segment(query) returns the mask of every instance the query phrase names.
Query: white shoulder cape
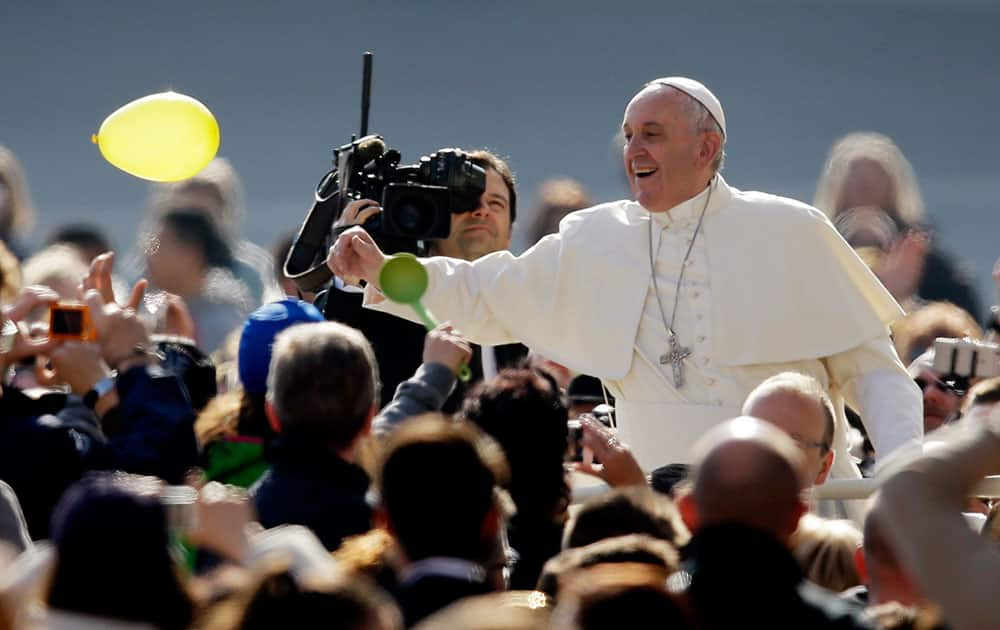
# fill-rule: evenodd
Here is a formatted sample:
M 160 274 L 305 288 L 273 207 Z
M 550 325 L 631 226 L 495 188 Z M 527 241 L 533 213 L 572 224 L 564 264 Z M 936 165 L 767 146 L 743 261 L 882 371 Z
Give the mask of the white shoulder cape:
M 713 360 L 724 366 L 787 362 L 831 356 L 887 334 L 887 325 L 903 314 L 897 303 L 821 212 L 800 202 L 763 193 L 738 191 L 717 176 L 702 230 L 708 249 L 712 302 Z M 619 201 L 576 212 L 563 219 L 559 234 L 546 237 L 519 257 L 499 251 L 472 262 L 437 257 L 425 260 L 431 282 L 423 303 L 443 321 L 448 320 L 476 343 L 491 344 L 521 341 L 534 350 L 577 371 L 608 379 L 621 379 L 630 369 L 638 324 L 650 282 L 647 231 L 648 213 L 636 202 Z M 409 307 L 384 301 L 375 305 L 369 290 L 366 305 L 417 321 Z

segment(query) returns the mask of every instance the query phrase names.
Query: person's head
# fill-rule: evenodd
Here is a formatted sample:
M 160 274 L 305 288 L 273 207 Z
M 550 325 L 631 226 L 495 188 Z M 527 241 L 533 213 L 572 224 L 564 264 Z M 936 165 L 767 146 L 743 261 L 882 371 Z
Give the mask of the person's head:
M 377 406 L 379 386 L 378 370 L 373 351 L 367 339 L 357 330 L 335 322 L 318 322 L 289 327 L 277 335 L 267 377 L 267 411 L 274 427 L 294 439 L 312 440 L 348 456 L 360 436 L 368 431 Z
M 390 437 L 382 457 L 378 478 L 381 507 L 379 517 L 397 541 L 409 563 L 436 556 L 455 557 L 478 562 L 484 561 L 492 551 L 502 521 L 494 497 L 494 488 L 505 483 L 508 477 L 508 469 L 500 446 L 470 423 L 450 421 L 439 415 L 429 414 L 404 422 Z
M 530 369 L 506 369 L 489 381 L 485 381 L 467 396 L 463 405 L 462 416 L 494 438 L 504 450 L 511 472 L 510 492 L 520 514 L 528 518 L 561 516 L 568 504 L 569 491 L 565 477 L 563 462 L 568 440 L 567 410 L 555 380 L 546 374 Z
M 623 152 L 625 169 L 635 200 L 650 212 L 663 212 L 695 196 L 704 189 L 722 166 L 725 140 L 725 122 L 720 103 L 704 85 L 690 79 L 673 77 L 651 81 L 633 97 L 626 108 L 622 125 L 625 142 Z
M 963 401 L 962 408 L 962 415 L 965 416 L 972 414 L 973 410 L 982 411 L 986 418 L 996 407 L 997 403 L 1000 403 L 1000 377 L 993 377 L 979 382 L 970 388 Z
M 151 282 L 154 286 L 183 297 L 200 292 L 205 275 L 213 268 L 231 269 L 233 262 L 232 250 L 212 219 L 201 211 L 190 209 L 169 210 L 161 215 L 144 245 L 145 257 Z
M 931 348 L 908 365 L 908 372 L 916 385 L 922 391 L 923 405 L 923 421 L 925 435 L 939 428 L 956 417 L 962 405 L 963 396 L 954 388 L 943 380 L 933 367 L 935 350 Z
M 215 158 L 201 171 L 193 177 L 179 182 L 154 184 L 151 193 L 150 203 L 153 216 L 157 217 L 174 210 L 187 209 L 201 212 L 211 219 L 224 239 L 231 243 L 236 236 L 244 213 L 242 184 L 232 164 L 225 158 Z
M 792 551 L 801 568 L 806 579 L 833 592 L 841 592 L 863 583 L 855 560 L 862 543 L 862 534 L 851 521 L 827 519 L 811 514 L 805 514 L 799 522 L 799 526 L 792 538 Z
M 963 309 L 949 302 L 938 301 L 927 304 L 915 310 L 893 323 L 891 329 L 897 353 L 904 363 L 911 362 L 932 347 L 936 338 L 962 338 L 983 339 L 983 331 L 973 316 Z
M 25 175 L 20 163 L 12 151 L 0 144 L 0 239 L 5 240 L 16 234 L 21 234 L 30 229 L 34 222 L 35 211 Z
M 364 575 L 339 573 L 332 574 L 318 573 L 299 575 L 279 561 L 275 561 L 255 579 L 212 615 L 205 627 L 209 630 L 261 630 L 283 627 L 294 628 L 313 627 L 322 620 L 322 627 L 340 630 L 401 630 L 403 626 L 400 611 L 392 600 Z
M 486 187 L 477 207 L 470 211 L 451 215 L 451 230 L 447 239 L 432 241 L 430 248 L 431 254 L 453 257 L 471 261 L 490 253 L 510 248 L 513 225 L 516 215 L 516 191 L 513 173 L 506 162 L 495 154 L 485 150 L 467 152 L 470 161 L 486 170 Z
M 56 548 L 57 560 L 47 597 L 49 606 L 56 609 L 124 620 L 149 623 L 159 628 L 186 628 L 191 619 L 192 603 L 180 581 L 170 551 L 165 510 L 158 496 L 159 480 L 120 473 L 93 473 L 69 488 L 56 506 L 52 519 L 52 540 Z
M 77 250 L 81 259 L 88 264 L 97 256 L 113 249 L 110 239 L 104 230 L 98 225 L 91 223 L 68 223 L 58 227 L 50 233 L 46 240 L 46 245 L 53 245 L 57 244 L 70 246 Z
M 665 540 L 645 534 L 630 534 L 628 535 L 605 538 L 581 547 L 568 548 L 548 560 L 543 567 L 537 586 L 539 590 L 554 598 L 558 598 L 561 587 L 570 575 L 593 566 L 612 564 L 645 565 L 659 569 L 664 579 L 679 568 L 679 553 L 677 547 Z
M 605 402 L 605 394 L 602 382 L 598 378 L 583 374 L 578 374 L 571 379 L 566 389 L 566 393 L 569 403 L 569 413 L 571 418 L 575 418 L 583 414 L 592 412 L 597 406 Z
M 742 413 L 768 422 L 788 434 L 800 448 L 804 456 L 805 472 L 812 485 L 819 485 L 825 482 L 834 461 L 833 445 L 835 426 L 835 417 L 832 402 L 820 383 L 810 376 L 792 372 L 784 372 L 765 380 L 750 393 L 743 406 Z
M 917 584 L 910 576 L 897 557 L 875 513 L 870 511 L 864 522 L 863 535 L 863 555 L 859 557 L 860 573 L 867 577 L 870 605 L 877 605 L 890 602 L 897 602 L 905 606 L 915 606 L 920 607 L 927 603 Z
M 537 591 L 515 590 L 463 598 L 421 621 L 414 629 L 419 630 L 547 630 L 551 627 L 549 621 L 553 606 L 549 598 Z
M 925 222 L 925 207 L 912 166 L 895 143 L 884 134 L 869 132 L 855 132 L 841 138 L 832 146 L 818 183 L 814 205 L 832 218 L 847 210 L 864 206 L 873 206 L 883 210 L 902 226 L 915 226 Z
M 582 504 L 571 518 L 565 529 L 563 543 L 563 549 L 582 547 L 606 538 L 636 534 L 644 534 L 664 540 L 679 548 L 685 545 L 690 535 L 674 503 L 668 498 L 644 486 L 614 489 Z
M 25 286 L 40 285 L 49 287 L 58 294 L 61 300 L 78 301 L 82 299 L 80 284 L 89 271 L 89 264 L 82 260 L 75 249 L 66 245 L 52 245 L 33 254 L 22 264 L 22 278 Z
M 601 564 L 570 574 L 565 586 L 560 589 L 560 597 L 552 616 L 551 628 L 555 630 L 597 630 L 623 626 L 640 630 L 658 628 L 682 629 L 692 627 L 686 619 L 683 608 L 667 589 L 666 580 L 657 567 L 640 564 Z
M 788 435 L 767 422 L 744 416 L 729 421 L 711 430 L 696 443 L 694 450 L 694 462 L 691 472 L 693 491 L 680 500 L 693 502 L 698 529 L 717 524 L 733 523 L 757 529 L 786 544 L 797 527 L 801 515 L 808 510 L 800 492 L 809 484 L 805 477 L 802 451 Z
M 546 235 L 558 232 L 560 222 L 568 213 L 592 206 L 592 201 L 580 182 L 573 179 L 561 177 L 545 180 L 539 188 L 537 205 L 533 213 L 534 217 L 529 242 L 534 243 Z

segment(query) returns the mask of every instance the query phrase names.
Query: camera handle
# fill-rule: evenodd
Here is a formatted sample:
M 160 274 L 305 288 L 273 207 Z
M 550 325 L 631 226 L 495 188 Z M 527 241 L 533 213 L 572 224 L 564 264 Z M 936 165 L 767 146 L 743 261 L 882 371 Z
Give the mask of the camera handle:
M 333 273 L 326 264 L 326 252 L 330 244 L 331 228 L 340 210 L 340 197 L 339 190 L 328 196 L 321 196 L 319 191 L 324 188 L 322 183 L 315 195 L 315 200 L 294 240 L 283 267 L 285 275 L 294 281 L 297 287 L 304 292 L 319 292 L 333 277 Z M 336 171 L 331 171 L 323 182 L 337 177 Z

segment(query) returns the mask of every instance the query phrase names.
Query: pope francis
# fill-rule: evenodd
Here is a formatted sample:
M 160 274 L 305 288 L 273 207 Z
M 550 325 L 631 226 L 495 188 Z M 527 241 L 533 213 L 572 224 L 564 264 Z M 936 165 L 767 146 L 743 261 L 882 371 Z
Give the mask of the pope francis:
M 478 344 L 525 343 L 534 350 L 577 371 L 600 377 L 616 398 L 619 439 L 630 445 L 643 468 L 688 461 L 691 444 L 713 426 L 737 415 L 747 394 L 764 379 L 783 371 L 798 371 L 815 377 L 827 388 L 839 409 L 834 475 L 857 476 L 846 452 L 845 400 L 860 413 L 880 458 L 898 447 L 921 440 L 921 396 L 896 356 L 888 336 L 888 324 L 902 314 L 896 302 L 818 210 L 788 198 L 731 188 L 720 174 L 727 126 L 720 102 L 703 84 L 688 78 L 670 77 L 651 81 L 630 100 L 624 113 L 624 164 L 635 200 L 607 203 L 569 215 L 561 223 L 559 233 L 547 236 L 519 257 L 503 250 L 471 262 L 439 257 L 424 260 L 431 279 L 423 304 Z M 328 263 L 337 275 L 366 279 L 366 306 L 413 319 L 411 308 L 386 301 L 375 284 L 385 256 L 360 227 L 343 233 L 329 252 Z

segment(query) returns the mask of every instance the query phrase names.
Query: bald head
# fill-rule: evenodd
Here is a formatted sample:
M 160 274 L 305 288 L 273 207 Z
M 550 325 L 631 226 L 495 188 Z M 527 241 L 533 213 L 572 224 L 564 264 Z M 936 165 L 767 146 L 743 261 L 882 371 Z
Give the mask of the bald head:
M 742 417 L 726 423 L 706 435 L 700 449 L 703 454 L 697 461 L 693 478 L 693 491 L 699 526 L 730 522 L 746 525 L 767 532 L 784 543 L 794 531 L 799 517 L 805 509 L 800 494 L 804 486 L 801 462 L 802 454 L 788 436 L 766 423 L 754 418 Z
M 833 462 L 832 446 L 834 438 L 835 424 L 833 406 L 821 384 L 812 377 L 787 371 L 767 379 L 751 392 L 743 406 L 743 414 L 764 420 L 788 434 L 797 444 L 802 451 L 804 468 L 811 485 L 819 485 L 825 481 Z

